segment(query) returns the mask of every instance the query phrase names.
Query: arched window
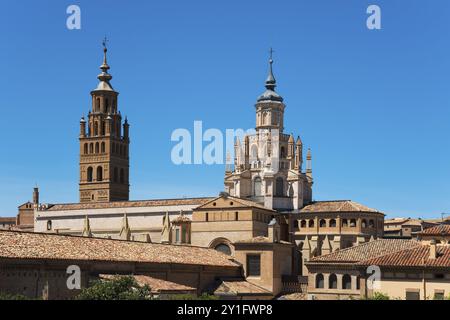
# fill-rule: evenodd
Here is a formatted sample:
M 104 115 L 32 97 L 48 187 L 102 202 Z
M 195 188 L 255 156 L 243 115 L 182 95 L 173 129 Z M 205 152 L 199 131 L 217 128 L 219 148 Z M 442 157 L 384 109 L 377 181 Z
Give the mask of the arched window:
M 88 145 L 86 142 L 84 145 L 84 154 L 88 154 Z
M 323 289 L 324 287 L 324 278 L 323 274 L 317 274 L 316 276 L 315 287 L 319 289 Z
M 216 246 L 215 249 L 216 250 L 223 253 L 227 255 L 231 255 L 231 249 L 228 245 L 224 244 L 220 244 Z
M 89 152 L 90 154 L 94 153 L 94 144 L 92 143 L 90 143 L 89 148 Z
M 351 219 L 350 222 L 350 227 L 353 227 L 351 228 L 356 227 L 356 219 Z
M 374 220 L 370 219 L 372 220 L 369 220 L 369 228 L 374 228 L 375 227 L 375 223 Z
M 342 222 L 342 227 L 346 228 L 347 226 L 348 228 L 348 220 L 347 219 L 343 219 Z
M 284 193 L 284 183 L 283 178 L 279 177 L 276 180 L 276 196 L 279 197 L 283 197 Z
M 109 99 L 106 99 L 105 105 L 104 108 L 105 111 L 103 112 L 108 112 L 109 108 Z
M 325 228 L 326 226 L 326 220 L 325 219 L 321 219 L 319 223 L 319 227 L 321 228 Z
M 95 145 L 95 153 L 98 154 L 99 152 L 99 145 L 98 141 Z
M 361 227 L 363 228 L 367 228 L 367 222 L 364 218 L 361 223 Z
M 347 290 L 351 290 L 352 289 L 351 280 L 351 276 L 347 274 L 345 274 L 342 279 L 342 285 L 343 289 Z
M 335 219 L 331 219 L 329 225 L 330 228 L 335 228 L 337 224 Z
M 256 177 L 254 180 L 253 191 L 253 193 L 255 197 L 259 197 L 262 196 L 262 184 L 261 179 L 260 177 Z
M 101 128 L 101 135 L 105 135 L 106 131 L 106 128 L 105 123 L 106 122 L 102 121 Z
M 124 183 L 125 181 L 124 169 L 122 167 L 120 170 L 120 183 Z
M 335 274 L 331 274 L 329 277 L 329 289 L 337 289 L 337 276 Z
M 360 290 L 360 278 L 358 275 L 356 278 L 356 290 Z
M 306 220 L 302 220 L 300 225 L 301 227 L 302 228 L 306 228 L 307 225 Z
M 88 182 L 92 182 L 93 180 L 93 169 L 92 167 L 88 167 L 87 172 L 87 180 Z
M 113 175 L 113 181 L 117 183 L 118 181 L 118 169 L 119 168 L 115 167 L 113 173 L 114 177 Z
M 99 166 L 98 168 L 97 166 L 97 171 L 96 180 L 98 181 L 102 181 L 103 179 L 103 170 L 101 166 Z
M 99 132 L 98 128 L 99 130 L 98 122 L 95 122 L 94 125 L 94 136 L 98 136 L 98 130 Z
M 102 142 L 101 145 L 101 152 L 104 153 L 106 152 L 105 146 L 105 142 Z
M 310 219 L 312 220 L 309 220 L 308 226 L 309 228 L 313 228 L 314 226 L 314 220 Z
M 100 109 L 100 99 L 98 96 L 96 99 L 96 103 L 95 110 L 98 112 Z

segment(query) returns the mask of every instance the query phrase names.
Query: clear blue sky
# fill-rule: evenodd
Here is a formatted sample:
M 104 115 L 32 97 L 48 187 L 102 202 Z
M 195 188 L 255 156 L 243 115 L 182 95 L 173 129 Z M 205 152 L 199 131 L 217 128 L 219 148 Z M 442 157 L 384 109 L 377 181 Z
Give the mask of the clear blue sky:
M 109 59 L 114 86 L 120 93 L 120 110 L 127 115 L 131 124 L 131 199 L 216 195 L 223 189 L 224 166 L 174 166 L 170 160 L 171 134 L 175 128 L 192 128 L 194 120 L 202 120 L 206 128 L 254 128 L 254 104 L 263 87 L 267 72 L 268 47 L 275 48 L 275 71 L 279 91 L 287 105 L 285 120 L 286 131 L 301 134 L 304 144 L 313 150 L 314 196 L 316 200 L 351 199 L 395 216 L 439 217 L 441 212 L 450 212 L 450 141 L 449 136 L 450 104 L 450 2 L 446 0 L 366 0 L 216 1 L 207 0 L 121 1 L 91 0 L 87 1 L 3 0 L 0 12 L 0 103 L 3 133 L 0 162 L 0 215 L 15 215 L 19 204 L 31 199 L 32 187 L 39 184 L 42 202 L 78 202 L 78 142 L 79 118 L 90 109 L 90 91 L 96 86 L 101 60 L 101 40 L 106 34 L 109 38 Z M 369 31 L 366 27 L 366 10 L 369 4 L 378 4 L 382 10 L 382 31 Z M 71 31 L 66 28 L 66 8 L 71 4 L 80 5 L 82 12 L 82 29 Z

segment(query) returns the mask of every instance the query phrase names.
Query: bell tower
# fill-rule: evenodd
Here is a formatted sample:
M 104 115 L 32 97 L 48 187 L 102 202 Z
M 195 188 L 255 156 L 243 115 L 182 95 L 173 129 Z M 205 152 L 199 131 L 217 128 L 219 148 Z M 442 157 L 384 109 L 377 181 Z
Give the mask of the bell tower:
M 122 123 L 122 117 L 118 107 L 118 97 L 119 93 L 114 90 L 110 83 L 112 76 L 107 72 L 110 68 L 107 62 L 106 38 L 103 43 L 104 51 L 103 65 L 99 66 L 102 72 L 98 75 L 99 83 L 96 89 L 91 92 L 92 100 L 92 106 L 87 118 L 82 117 L 80 123 L 80 134 L 79 138 L 80 144 L 80 181 L 79 186 L 81 203 L 91 202 L 129 201 L 129 125 L 127 119 Z

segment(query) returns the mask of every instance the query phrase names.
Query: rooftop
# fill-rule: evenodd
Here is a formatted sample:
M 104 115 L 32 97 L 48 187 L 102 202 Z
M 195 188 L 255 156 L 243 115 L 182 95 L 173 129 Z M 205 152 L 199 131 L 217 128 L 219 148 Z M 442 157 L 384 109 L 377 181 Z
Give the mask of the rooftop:
M 440 267 L 450 268 L 450 246 L 436 246 L 437 254 L 435 259 L 430 259 L 430 245 L 419 245 L 417 247 L 406 249 L 394 253 L 388 254 L 375 258 L 359 262 L 358 265 L 374 265 L 388 267 L 433 267 L 442 268 Z
M 336 201 L 317 201 L 310 204 L 301 209 L 299 213 L 309 213 L 332 212 L 356 212 L 377 213 L 382 213 L 377 210 L 369 208 L 363 205 L 353 201 L 349 200 L 338 200 Z
M 162 263 L 230 267 L 237 267 L 238 265 L 230 259 L 230 257 L 215 250 L 190 246 L 167 245 L 117 240 L 50 234 L 21 232 L 15 231 L 0 231 L 0 258 L 23 259 L 85 261 L 129 262 L 142 263 Z
M 220 295 L 271 295 L 272 293 L 268 290 L 242 279 L 234 279 L 236 280 L 230 279 L 232 280 L 225 280 L 221 282 L 221 283 L 214 292 L 215 294 Z
M 61 204 L 50 204 L 47 210 L 48 211 L 75 210 L 92 209 L 124 208 L 125 207 L 150 207 L 165 206 L 188 205 L 201 205 L 215 198 L 209 197 L 204 197 L 202 198 L 191 198 L 169 199 L 142 200 L 132 201 L 103 202 L 95 203 L 83 203 Z
M 330 254 L 317 257 L 311 259 L 311 263 L 329 263 L 327 262 L 336 263 L 356 263 L 370 259 L 376 258 L 388 254 L 394 253 L 406 249 L 414 248 L 420 246 L 420 243 L 416 241 L 407 239 L 379 239 L 356 246 L 336 251 Z
M 426 229 L 420 233 L 420 235 L 439 236 L 450 236 L 450 225 L 440 225 Z

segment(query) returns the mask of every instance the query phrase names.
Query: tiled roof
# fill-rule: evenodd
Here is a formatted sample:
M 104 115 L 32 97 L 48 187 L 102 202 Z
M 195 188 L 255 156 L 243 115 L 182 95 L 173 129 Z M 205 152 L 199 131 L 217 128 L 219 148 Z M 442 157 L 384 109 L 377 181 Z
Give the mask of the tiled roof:
M 171 292 L 181 291 L 183 292 L 190 291 L 194 291 L 197 289 L 184 285 L 180 284 L 143 275 L 133 275 L 133 277 L 140 286 L 148 285 L 150 288 L 152 293 Z M 110 280 L 122 276 L 118 275 L 108 275 L 102 274 L 98 276 L 102 279 Z
M 420 246 L 419 242 L 413 240 L 397 239 L 379 239 L 356 246 L 336 251 L 330 254 L 313 258 L 311 261 L 313 263 L 317 262 L 318 263 L 355 263 L 397 252 L 403 250 Z
M 420 235 L 440 236 L 450 236 L 450 225 L 439 225 L 434 227 L 428 228 L 421 232 Z
M 358 212 L 377 213 L 381 213 L 374 209 L 369 208 L 363 205 L 353 201 L 349 200 L 342 200 L 340 201 L 320 201 L 314 202 L 306 206 L 299 211 L 302 213 L 309 213 L 332 212 Z
M 195 205 L 193 206 L 201 205 L 211 200 L 212 198 L 204 197 L 206 198 L 163 199 L 153 200 L 129 201 L 106 202 L 92 203 L 83 203 L 63 204 L 59 204 L 49 205 L 48 211 L 72 210 L 91 209 L 123 208 L 126 207 L 146 207 L 165 206 L 188 205 Z
M 416 247 L 389 254 L 359 262 L 358 265 L 373 265 L 389 267 L 423 267 L 424 265 L 427 267 L 441 267 L 450 268 L 450 246 L 437 246 L 437 257 L 434 259 L 430 259 L 430 245 L 420 245 Z
M 214 292 L 214 293 L 219 295 L 223 294 L 228 295 L 271 295 L 272 293 L 268 290 L 244 280 L 240 279 L 234 280 L 224 280 Z
M 229 267 L 237 267 L 236 263 L 230 260 L 229 256 L 212 249 L 189 246 L 168 245 L 147 243 L 105 239 L 52 234 L 32 233 L 12 231 L 0 231 L 0 258 L 38 259 L 69 260 L 81 261 L 85 260 L 94 261 L 129 262 L 184 264 Z

